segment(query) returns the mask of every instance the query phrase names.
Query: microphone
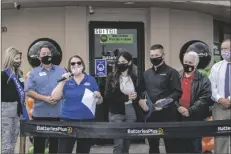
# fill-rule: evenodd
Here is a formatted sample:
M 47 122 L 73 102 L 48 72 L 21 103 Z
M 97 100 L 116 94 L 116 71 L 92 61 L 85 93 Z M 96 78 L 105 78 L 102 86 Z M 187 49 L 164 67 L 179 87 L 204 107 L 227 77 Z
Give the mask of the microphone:
M 66 77 L 63 77 L 56 82 L 60 82 L 63 81 L 67 79 Z M 72 72 L 68 78 L 74 76 L 74 74 Z

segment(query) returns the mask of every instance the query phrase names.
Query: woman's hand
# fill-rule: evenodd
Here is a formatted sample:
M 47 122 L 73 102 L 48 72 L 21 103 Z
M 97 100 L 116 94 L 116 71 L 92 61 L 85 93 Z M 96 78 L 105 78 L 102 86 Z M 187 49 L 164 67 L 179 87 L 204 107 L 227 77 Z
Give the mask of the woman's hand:
M 103 102 L 103 97 L 102 97 L 100 92 L 96 91 L 94 93 L 94 97 L 98 99 L 99 100 L 95 103 L 100 104 Z
M 136 92 L 132 92 L 129 96 L 129 100 L 134 100 L 138 97 L 137 96 Z
M 102 97 L 100 92 L 96 91 L 94 93 L 94 97 L 99 98 L 101 98 Z

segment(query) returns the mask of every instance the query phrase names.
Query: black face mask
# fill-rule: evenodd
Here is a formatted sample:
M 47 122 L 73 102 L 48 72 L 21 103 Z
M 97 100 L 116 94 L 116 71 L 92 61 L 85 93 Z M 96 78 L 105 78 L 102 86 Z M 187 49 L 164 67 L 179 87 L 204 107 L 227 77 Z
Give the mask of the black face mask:
M 19 68 L 21 64 L 21 62 L 14 62 L 13 65 L 14 68 Z
M 160 57 L 154 58 L 150 58 L 151 63 L 155 66 L 157 66 L 163 61 L 162 56 Z
M 118 71 L 122 72 L 126 71 L 129 67 L 129 65 L 127 64 L 117 64 Z
M 45 56 L 41 58 L 41 62 L 46 65 L 48 65 L 52 63 L 52 56 Z
M 191 73 L 193 70 L 194 72 L 195 66 L 192 66 L 187 64 L 183 64 L 184 72 L 189 73 Z

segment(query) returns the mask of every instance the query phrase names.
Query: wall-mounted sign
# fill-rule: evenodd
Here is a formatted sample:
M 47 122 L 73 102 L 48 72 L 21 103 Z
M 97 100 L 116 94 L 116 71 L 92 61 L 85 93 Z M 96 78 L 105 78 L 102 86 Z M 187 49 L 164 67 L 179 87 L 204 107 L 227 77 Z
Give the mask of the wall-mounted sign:
M 41 38 L 39 39 L 34 41 L 29 47 L 27 55 L 28 61 L 32 67 L 36 67 L 40 65 L 39 55 L 39 51 L 40 49 L 43 45 L 47 45 L 50 49 L 53 55 L 52 62 L 53 64 L 58 65 L 61 63 L 62 59 L 62 52 L 61 48 L 57 42 L 49 38 Z
M 5 26 L 1 27 L 1 33 L 7 32 L 7 28 L 8 27 Z
M 197 53 L 199 57 L 199 63 L 197 67 L 199 69 L 204 69 L 208 66 L 211 61 L 212 52 L 211 51 L 208 45 L 205 43 L 199 40 L 191 40 L 193 41 L 186 42 L 181 49 L 180 52 L 179 56 L 181 64 L 183 64 L 183 58 L 185 53 L 189 51 L 193 51 Z
M 95 29 L 95 34 L 117 34 L 117 29 Z
M 108 35 L 101 35 L 100 38 L 100 43 L 104 43 L 117 44 L 132 44 L 133 42 L 133 34 L 110 34 Z
M 106 77 L 107 75 L 107 63 L 106 59 L 96 59 L 95 62 L 95 76 L 98 77 Z

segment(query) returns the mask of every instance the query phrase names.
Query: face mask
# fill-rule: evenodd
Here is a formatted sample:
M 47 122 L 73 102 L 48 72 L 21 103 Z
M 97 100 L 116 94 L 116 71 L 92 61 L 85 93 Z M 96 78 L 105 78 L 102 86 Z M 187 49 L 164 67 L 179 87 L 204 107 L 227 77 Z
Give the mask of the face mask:
M 163 61 L 162 57 L 158 57 L 156 58 L 150 58 L 151 63 L 155 66 L 157 66 Z
M 183 64 L 184 72 L 189 73 L 191 73 L 195 68 L 195 66 L 192 66 L 187 64 Z
M 221 54 L 222 58 L 226 60 L 226 61 L 230 61 L 231 59 L 231 52 L 229 51 L 222 51 Z
M 120 72 L 123 72 L 127 70 L 129 66 L 128 64 L 117 64 L 117 67 Z
M 79 68 L 72 69 L 72 74 L 73 72 L 74 76 L 77 76 L 81 74 L 83 70 L 83 67 L 77 67 Z
M 41 58 L 41 62 L 46 65 L 47 65 L 51 64 L 52 60 L 52 56 L 45 56 Z
M 21 62 L 13 62 L 13 67 L 15 68 L 19 68 L 21 64 Z

